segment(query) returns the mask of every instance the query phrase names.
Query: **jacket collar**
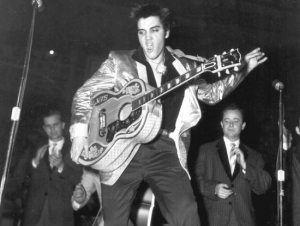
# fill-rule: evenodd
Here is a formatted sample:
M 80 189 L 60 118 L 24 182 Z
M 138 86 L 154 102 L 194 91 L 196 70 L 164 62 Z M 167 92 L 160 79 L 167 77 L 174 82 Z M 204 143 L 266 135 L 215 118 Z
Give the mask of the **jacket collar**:
M 146 66 L 148 63 L 146 59 L 145 55 L 141 46 L 137 49 L 137 50 L 132 56 L 133 60 L 134 60 Z M 175 60 L 173 56 L 171 54 L 167 49 L 167 48 L 164 49 L 165 57 L 165 64 L 168 65 L 174 61 Z
M 153 87 L 158 88 L 152 69 L 150 65 L 146 59 L 145 55 L 141 46 L 137 49 L 137 51 L 133 53 L 132 58 L 132 59 L 146 67 L 147 76 L 148 84 Z M 172 64 L 175 60 L 174 57 L 172 57 L 171 53 L 165 47 L 164 51 L 165 55 L 165 66 L 167 66 L 167 71 L 162 77 L 162 84 L 178 76 L 179 75 L 176 70 L 175 74 L 173 71 L 174 68 Z

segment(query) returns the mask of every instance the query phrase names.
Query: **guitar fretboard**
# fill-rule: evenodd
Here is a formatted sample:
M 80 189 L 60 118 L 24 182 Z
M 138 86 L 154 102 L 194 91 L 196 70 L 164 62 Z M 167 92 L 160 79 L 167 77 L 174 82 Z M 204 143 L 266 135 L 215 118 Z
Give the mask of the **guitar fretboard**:
M 138 98 L 132 102 L 132 106 L 133 110 L 135 110 L 145 104 L 149 102 L 157 99 L 174 89 L 180 86 L 203 72 L 202 69 L 202 64 L 197 67 L 186 73 L 173 79 L 168 82 L 144 95 L 143 96 Z
M 159 98 L 165 94 L 187 82 L 204 72 L 209 71 L 213 73 L 218 72 L 233 67 L 235 67 L 241 64 L 240 62 L 241 56 L 237 48 L 236 49 L 222 55 L 221 55 L 210 58 L 207 62 L 203 63 L 189 71 L 175 78 L 164 84 L 160 87 L 155 89 L 131 102 L 132 104 L 132 110 L 136 110 L 136 109 L 149 102 L 155 100 Z

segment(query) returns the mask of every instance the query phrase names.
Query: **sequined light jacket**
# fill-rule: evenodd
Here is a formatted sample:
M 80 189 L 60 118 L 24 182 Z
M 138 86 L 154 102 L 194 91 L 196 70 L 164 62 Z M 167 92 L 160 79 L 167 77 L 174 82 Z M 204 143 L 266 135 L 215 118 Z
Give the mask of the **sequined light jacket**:
M 110 52 L 108 59 L 102 63 L 101 67 L 97 70 L 91 78 L 85 82 L 83 86 L 79 88 L 74 97 L 72 107 L 72 117 L 70 131 L 72 139 L 78 136 L 88 136 L 88 127 L 92 110 L 91 99 L 96 93 L 105 89 L 118 91 L 129 81 L 135 78 L 139 78 L 148 83 L 147 72 L 145 65 L 133 59 L 133 55 L 139 54 L 143 51 L 133 50 L 115 51 Z M 185 90 L 183 99 L 176 122 L 175 130 L 168 135 L 173 139 L 176 145 L 178 157 L 183 168 L 187 171 L 187 153 L 190 143 L 190 128 L 197 124 L 201 117 L 201 112 L 198 100 L 211 105 L 215 104 L 220 101 L 226 96 L 246 77 L 246 73 L 236 72 L 229 76 L 211 84 L 206 83 L 204 79 L 193 80 L 185 84 Z M 100 171 L 101 182 L 105 184 L 111 185 L 115 183 L 132 159 L 141 144 L 137 144 L 132 150 L 128 157 L 118 156 L 118 158 L 125 158 L 117 160 L 114 170 L 108 172 L 99 168 L 92 166 Z M 173 66 L 180 75 L 190 70 L 196 66 L 198 62 L 182 57 L 181 51 L 177 50 L 173 50 L 168 46 L 166 50 L 170 56 L 174 58 Z

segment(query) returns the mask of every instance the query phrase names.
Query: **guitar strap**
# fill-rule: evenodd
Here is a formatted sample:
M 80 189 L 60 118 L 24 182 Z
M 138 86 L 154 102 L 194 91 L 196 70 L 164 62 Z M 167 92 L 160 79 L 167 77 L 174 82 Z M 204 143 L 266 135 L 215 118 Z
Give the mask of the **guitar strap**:
M 174 56 L 175 60 L 173 63 L 173 65 L 179 74 L 182 75 L 186 73 L 187 71 L 186 69 L 179 60 L 175 57 Z
M 166 46 L 167 50 L 174 56 L 175 55 L 179 58 L 183 57 L 189 59 L 196 61 L 202 62 L 206 62 L 207 60 L 206 58 L 199 56 L 185 55 L 182 51 L 178 49 L 174 50 L 169 46 Z

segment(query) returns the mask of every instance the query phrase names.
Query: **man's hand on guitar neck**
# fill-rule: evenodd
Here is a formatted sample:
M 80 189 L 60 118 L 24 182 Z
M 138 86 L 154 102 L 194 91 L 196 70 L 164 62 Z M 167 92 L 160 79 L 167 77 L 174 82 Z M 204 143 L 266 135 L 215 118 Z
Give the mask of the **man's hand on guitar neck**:
M 83 150 L 88 151 L 88 142 L 87 138 L 83 136 L 78 136 L 80 137 L 74 137 L 72 143 L 71 153 L 71 157 L 74 162 L 78 164 L 78 160 Z

